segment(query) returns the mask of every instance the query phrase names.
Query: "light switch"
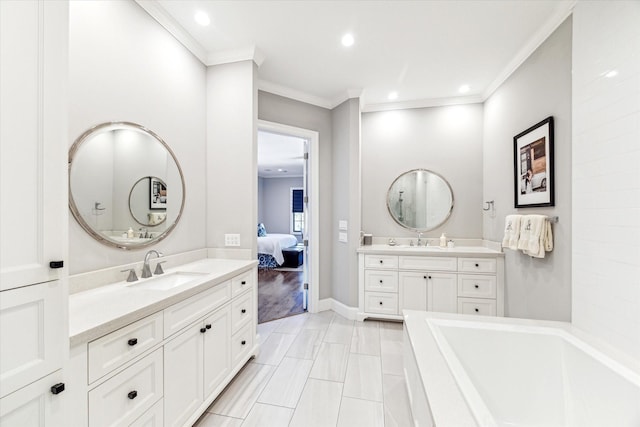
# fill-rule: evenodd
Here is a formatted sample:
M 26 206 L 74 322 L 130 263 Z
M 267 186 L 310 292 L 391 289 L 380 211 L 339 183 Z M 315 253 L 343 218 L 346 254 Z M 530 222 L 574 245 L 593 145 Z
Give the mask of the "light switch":
M 340 232 L 339 235 L 339 242 L 347 243 L 347 233 Z
M 345 220 L 339 220 L 339 230 L 346 231 L 348 228 L 348 222 Z
M 225 246 L 240 246 L 240 234 L 225 234 Z

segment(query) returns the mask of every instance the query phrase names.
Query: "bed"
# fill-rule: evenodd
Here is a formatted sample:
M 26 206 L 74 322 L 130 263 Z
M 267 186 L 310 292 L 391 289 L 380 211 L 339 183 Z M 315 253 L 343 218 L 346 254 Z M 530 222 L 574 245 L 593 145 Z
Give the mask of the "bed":
M 298 242 L 296 236 L 289 234 L 274 234 L 276 233 L 257 237 L 257 250 L 258 254 L 259 268 L 273 268 L 281 266 L 284 262 L 284 257 L 282 251 L 282 249 L 296 246 Z

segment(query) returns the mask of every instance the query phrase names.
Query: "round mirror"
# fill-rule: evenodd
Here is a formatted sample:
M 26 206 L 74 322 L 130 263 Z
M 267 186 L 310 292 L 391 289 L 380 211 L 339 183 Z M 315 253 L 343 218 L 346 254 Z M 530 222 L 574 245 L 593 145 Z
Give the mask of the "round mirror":
M 103 244 L 124 249 L 134 249 L 150 245 L 164 239 L 175 227 L 182 213 L 185 197 L 185 187 L 183 174 L 175 155 L 169 147 L 157 134 L 135 123 L 123 122 L 113 122 L 98 125 L 86 131 L 74 142 L 69 152 L 69 204 L 71 212 L 78 222 L 90 235 Z
M 131 215 L 138 224 L 145 226 L 156 226 L 162 224 L 166 219 L 167 187 L 165 182 L 157 177 L 143 177 L 138 180 L 131 189 L 129 196 L 129 208 Z
M 387 196 L 387 206 L 390 214 L 397 223 L 405 228 L 417 231 L 428 231 L 436 228 L 445 222 L 449 217 L 453 208 L 453 195 L 450 185 L 443 177 L 431 171 L 423 169 L 417 169 L 406 172 L 394 180 L 389 189 Z

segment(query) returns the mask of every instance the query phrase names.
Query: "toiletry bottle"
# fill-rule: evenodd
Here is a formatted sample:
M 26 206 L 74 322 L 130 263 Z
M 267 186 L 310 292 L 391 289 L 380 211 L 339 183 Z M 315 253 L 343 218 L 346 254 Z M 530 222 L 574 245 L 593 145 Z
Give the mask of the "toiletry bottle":
M 129 238 L 133 238 L 134 236 L 134 232 L 132 228 L 130 227 L 128 231 L 127 232 L 127 237 Z
M 454 248 L 455 244 L 454 246 L 454 242 L 453 240 L 449 240 L 447 243 L 447 247 L 450 248 Z
M 441 237 L 440 238 L 440 247 L 446 247 L 447 245 L 447 241 L 445 233 L 442 233 Z

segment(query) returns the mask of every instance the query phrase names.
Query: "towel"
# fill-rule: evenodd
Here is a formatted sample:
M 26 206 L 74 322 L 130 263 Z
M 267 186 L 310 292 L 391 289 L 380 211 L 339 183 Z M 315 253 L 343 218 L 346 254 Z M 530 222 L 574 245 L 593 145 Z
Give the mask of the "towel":
M 545 258 L 545 252 L 553 250 L 553 240 L 551 224 L 547 217 L 543 215 L 527 215 L 522 218 L 521 235 L 518 244 L 518 248 L 522 250 L 525 254 L 538 258 Z
M 504 237 L 502 243 L 502 247 L 508 248 L 514 250 L 518 250 L 518 243 L 520 235 L 520 231 L 521 221 L 522 215 L 508 215 L 505 219 L 505 231 Z
M 166 218 L 166 213 L 160 213 L 150 212 L 152 213 L 148 213 L 148 225 L 157 225 L 163 222 Z

